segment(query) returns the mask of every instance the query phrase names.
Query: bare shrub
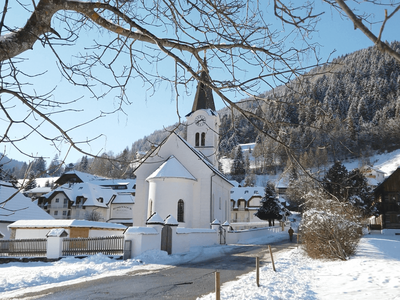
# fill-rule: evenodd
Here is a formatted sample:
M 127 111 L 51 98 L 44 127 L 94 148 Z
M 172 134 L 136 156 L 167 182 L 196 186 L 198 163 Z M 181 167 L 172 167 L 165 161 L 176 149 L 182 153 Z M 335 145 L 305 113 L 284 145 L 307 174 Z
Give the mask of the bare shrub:
M 304 250 L 311 258 L 322 259 L 334 259 L 347 260 L 350 256 L 355 254 L 357 246 L 362 234 L 361 217 L 359 210 L 348 203 L 343 203 L 333 199 L 327 199 L 322 192 L 316 191 L 307 195 L 306 209 L 303 215 L 301 227 L 301 231 Z

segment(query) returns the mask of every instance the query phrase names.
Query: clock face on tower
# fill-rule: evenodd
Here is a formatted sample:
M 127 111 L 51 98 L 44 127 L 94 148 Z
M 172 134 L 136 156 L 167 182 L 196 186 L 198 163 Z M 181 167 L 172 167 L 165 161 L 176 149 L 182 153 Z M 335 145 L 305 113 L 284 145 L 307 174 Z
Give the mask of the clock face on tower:
M 198 115 L 195 119 L 195 124 L 198 126 L 203 126 L 206 122 L 206 118 L 202 115 Z

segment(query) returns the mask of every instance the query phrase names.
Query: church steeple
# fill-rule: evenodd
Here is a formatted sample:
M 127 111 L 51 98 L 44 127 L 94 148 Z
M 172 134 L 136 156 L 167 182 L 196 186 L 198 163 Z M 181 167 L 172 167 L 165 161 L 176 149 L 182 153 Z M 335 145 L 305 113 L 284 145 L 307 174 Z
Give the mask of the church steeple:
M 218 153 L 220 120 L 218 114 L 215 110 L 215 106 L 212 91 L 212 89 L 203 83 L 204 82 L 209 82 L 209 78 L 207 72 L 203 70 L 200 75 L 202 82 L 199 82 L 197 88 L 193 104 L 192 111 L 186 115 L 187 121 L 187 141 L 195 148 L 204 154 L 213 165 L 217 167 L 218 163 L 217 161 Z
M 197 88 L 196 94 L 194 100 L 193 106 L 192 108 L 192 112 L 194 112 L 201 109 L 210 109 L 214 111 L 215 111 L 215 106 L 213 97 L 212 90 L 211 88 L 203 84 L 203 82 L 199 82 Z M 203 70 L 200 75 L 201 80 L 204 81 L 209 82 L 209 78 L 206 72 Z

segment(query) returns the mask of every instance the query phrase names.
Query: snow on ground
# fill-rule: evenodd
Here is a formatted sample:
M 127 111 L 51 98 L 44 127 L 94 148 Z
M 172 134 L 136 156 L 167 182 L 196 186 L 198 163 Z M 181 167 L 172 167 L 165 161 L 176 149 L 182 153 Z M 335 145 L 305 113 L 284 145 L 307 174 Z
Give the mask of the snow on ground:
M 177 264 L 192 261 L 202 260 L 222 256 L 236 245 L 231 245 L 225 246 L 217 245 L 208 247 L 193 247 L 190 252 L 181 254 L 169 255 L 164 251 L 148 251 L 137 257 L 126 261 L 111 259 L 107 256 L 100 254 L 82 259 L 74 258 L 65 258 L 55 262 L 27 262 L 29 263 L 16 262 L 5 264 L 0 264 L 0 300 L 12 299 L 25 293 L 39 291 L 43 289 L 111 276 L 120 276 L 133 271 L 140 271 L 139 275 L 145 273 L 152 272 L 164 268 L 170 268 Z M 270 243 L 288 238 L 286 232 L 268 234 L 264 239 L 246 241 L 253 244 Z
M 244 275 L 234 281 L 224 284 L 221 289 L 221 299 L 245 299 L 249 300 L 272 299 L 314 299 L 341 300 L 352 299 L 375 300 L 379 297 L 388 300 L 400 300 L 400 235 L 364 235 L 361 241 L 357 254 L 348 261 L 329 261 L 313 260 L 307 257 L 300 248 L 284 252 L 275 258 L 276 273 L 272 270 L 270 262 L 260 269 L 260 288 L 256 287 L 255 272 Z M 52 263 L 35 262 L 23 263 L 12 263 L 0 265 L 0 299 L 12 299 L 25 293 L 109 276 L 117 276 L 140 270 L 140 274 L 157 271 L 161 268 L 169 268 L 179 263 L 222 256 L 236 245 L 218 246 L 208 247 L 198 247 L 191 249 L 189 253 L 168 256 L 164 251 L 149 251 L 133 260 L 124 261 L 111 259 L 103 255 L 97 255 L 82 259 L 68 258 Z M 285 232 L 268 235 L 267 240 L 253 240 L 249 243 L 267 243 L 288 238 Z M 202 300 L 208 300 L 215 299 L 215 293 L 198 298 Z
M 313 260 L 307 257 L 301 249 L 295 249 L 284 253 L 275 259 L 276 273 L 269 264 L 260 269 L 260 287 L 256 287 L 256 276 L 254 272 L 245 275 L 237 280 L 224 284 L 221 289 L 221 299 L 255 300 L 302 299 L 344 300 L 351 299 L 375 300 L 379 298 L 389 300 L 400 299 L 400 237 L 384 235 L 366 235 L 361 241 L 357 254 L 348 261 L 327 261 Z M 215 299 L 215 292 L 197 299 L 206 300 Z

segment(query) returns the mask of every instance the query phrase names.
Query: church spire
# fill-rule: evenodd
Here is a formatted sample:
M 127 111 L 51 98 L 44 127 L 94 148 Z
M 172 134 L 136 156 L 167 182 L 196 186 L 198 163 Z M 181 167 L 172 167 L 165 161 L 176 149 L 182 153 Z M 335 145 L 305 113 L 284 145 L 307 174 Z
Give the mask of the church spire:
M 202 109 L 210 109 L 215 111 L 215 106 L 211 88 L 203 84 L 203 82 L 199 82 L 198 84 L 196 93 L 192 109 L 192 112 Z M 203 70 L 200 75 L 201 80 L 204 81 L 208 82 L 209 80 L 207 73 Z

